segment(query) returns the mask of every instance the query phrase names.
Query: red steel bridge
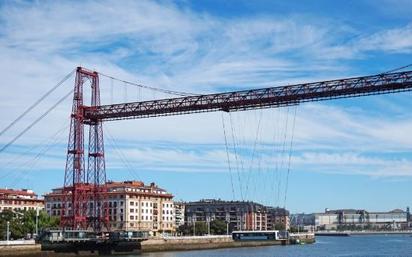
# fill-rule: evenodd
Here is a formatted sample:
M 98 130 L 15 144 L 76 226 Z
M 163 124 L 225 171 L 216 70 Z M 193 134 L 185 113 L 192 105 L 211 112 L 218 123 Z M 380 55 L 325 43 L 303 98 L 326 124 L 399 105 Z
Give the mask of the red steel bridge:
M 333 80 L 276 87 L 263 88 L 212 94 L 196 95 L 156 100 L 106 105 L 100 105 L 99 73 L 78 66 L 76 70 L 76 76 L 71 117 L 71 122 L 65 172 L 64 187 L 65 198 L 61 218 L 61 226 L 66 228 L 79 229 L 93 229 L 100 232 L 108 222 L 107 203 L 105 197 L 107 189 L 105 185 L 106 179 L 102 122 L 126 119 L 134 119 L 195 113 L 220 111 L 229 112 L 265 108 L 273 108 L 300 104 L 304 102 L 319 101 L 341 98 L 355 97 L 408 91 L 412 91 L 412 71 L 394 72 L 368 76 L 346 78 Z M 85 125 L 89 127 L 88 161 L 85 169 L 84 132 Z M 86 83 L 91 84 L 91 104 L 85 106 L 83 88 Z

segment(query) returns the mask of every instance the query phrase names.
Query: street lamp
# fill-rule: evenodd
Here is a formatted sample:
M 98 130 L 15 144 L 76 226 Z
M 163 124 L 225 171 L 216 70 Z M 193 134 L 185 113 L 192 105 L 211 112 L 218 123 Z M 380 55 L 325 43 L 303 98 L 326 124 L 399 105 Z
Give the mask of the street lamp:
M 206 217 L 208 229 L 208 235 L 210 235 L 210 216 L 208 216 Z
M 192 216 L 193 228 L 193 236 L 197 235 L 196 234 L 195 226 L 196 224 L 196 217 L 194 216 Z
M 8 245 L 9 239 L 10 234 L 9 229 L 10 231 L 9 227 L 10 223 L 11 222 L 7 221 L 7 227 L 6 234 L 7 232 L 6 237 L 7 243 Z
M 38 223 L 39 213 L 39 209 L 37 205 L 36 208 L 36 227 L 35 234 L 37 238 L 38 236 Z
M 227 234 L 228 236 L 229 234 L 229 227 L 230 219 L 230 215 L 226 215 L 226 228 L 227 232 L 226 230 Z

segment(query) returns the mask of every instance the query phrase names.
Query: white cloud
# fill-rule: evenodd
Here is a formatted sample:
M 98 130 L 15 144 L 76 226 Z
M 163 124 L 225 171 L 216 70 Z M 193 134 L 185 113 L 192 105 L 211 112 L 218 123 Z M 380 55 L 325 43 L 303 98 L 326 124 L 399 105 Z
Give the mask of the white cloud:
M 363 38 L 357 43 L 358 47 L 361 51 L 382 51 L 400 53 L 410 53 L 412 50 L 412 22 L 403 27 L 390 29 L 384 31 L 378 32 L 370 36 Z
M 6 3 L 1 7 L 0 50 L 0 73 L 2 77 L 0 114 L 3 128 L 62 77 L 76 66 L 81 65 L 121 78 L 154 86 L 194 92 L 203 92 L 284 84 L 325 79 L 351 74 L 354 69 L 340 61 L 364 57 L 370 51 L 409 52 L 411 47 L 411 26 L 378 32 L 342 44 L 340 39 L 352 35 L 354 31 L 342 24 L 324 22 L 320 24 L 304 17 L 294 16 L 278 18 L 266 17 L 254 17 L 226 19 L 206 14 L 200 14 L 174 5 L 147 1 L 84 1 L 80 5 L 85 12 L 79 12 L 79 5 L 68 2 L 51 1 L 30 3 Z M 408 136 L 412 123 L 409 116 L 405 120 L 370 117 L 368 113 L 360 113 L 339 107 L 310 104 L 299 107 L 296 121 L 295 148 L 302 152 L 308 151 L 301 161 L 312 162 L 314 167 L 324 165 L 327 158 L 338 163 L 362 164 L 365 160 L 359 157 L 359 152 L 384 152 L 408 151 L 412 141 Z M 203 114 L 197 115 L 108 123 L 108 127 L 120 144 L 134 144 L 138 147 L 147 146 L 143 149 L 131 150 L 124 147 L 134 160 L 154 169 L 209 170 L 225 170 L 221 114 Z M 23 145 L 41 143 L 68 121 L 71 103 L 69 99 L 55 112 L 18 142 Z M 267 143 L 281 143 L 286 109 L 279 111 L 264 110 L 261 140 Z M 238 130 L 245 124 L 249 125 L 249 130 L 239 131 L 249 143 L 254 141 L 254 131 L 260 111 L 233 114 Z M 49 101 L 38 107 L 31 116 L 0 140 L 3 144 L 54 102 L 63 91 L 71 89 L 71 81 Z M 152 147 L 151 143 L 160 141 L 202 148 L 206 146 L 213 148 L 200 153 L 189 150 L 171 151 Z M 361 172 L 363 174 L 392 174 L 387 168 L 393 163 L 382 159 L 377 170 Z M 102 78 L 102 98 L 107 102 L 110 98 L 110 81 Z M 63 167 L 65 150 L 63 145 L 60 160 L 47 164 L 56 168 Z M 354 155 L 325 156 L 323 152 L 340 150 Z M 115 101 L 123 101 L 123 90 L 116 84 Z M 136 99 L 134 89 L 129 88 L 129 100 Z M 395 160 L 399 171 L 404 163 Z M 62 135 L 59 139 L 64 143 L 68 135 Z M 8 160 L 12 156 L 2 155 L 2 160 Z M 398 175 L 407 174 L 403 171 L 393 173 Z M 289 130 L 292 119 L 289 115 Z M 322 157 L 317 163 L 313 159 Z M 146 98 L 154 96 L 147 93 Z M 227 126 L 229 121 L 225 113 Z

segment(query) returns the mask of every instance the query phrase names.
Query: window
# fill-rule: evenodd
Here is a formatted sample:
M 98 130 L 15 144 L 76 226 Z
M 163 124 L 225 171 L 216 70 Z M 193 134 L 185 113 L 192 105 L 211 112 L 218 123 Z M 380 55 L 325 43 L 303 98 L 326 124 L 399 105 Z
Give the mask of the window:
M 131 206 L 134 206 L 134 202 L 132 200 L 130 203 Z
M 134 216 L 131 215 L 130 218 L 130 220 L 134 220 Z
M 130 209 L 130 212 L 133 213 L 134 213 L 134 209 Z

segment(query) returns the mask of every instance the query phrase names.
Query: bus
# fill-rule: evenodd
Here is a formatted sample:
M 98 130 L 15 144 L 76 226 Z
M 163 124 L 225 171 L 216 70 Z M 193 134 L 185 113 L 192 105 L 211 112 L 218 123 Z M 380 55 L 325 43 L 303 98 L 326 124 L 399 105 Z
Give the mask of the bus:
M 234 231 L 232 232 L 232 236 L 233 240 L 238 241 L 259 241 L 272 240 L 276 241 L 285 240 L 289 239 L 289 235 L 288 231 L 270 230 L 266 231 Z

